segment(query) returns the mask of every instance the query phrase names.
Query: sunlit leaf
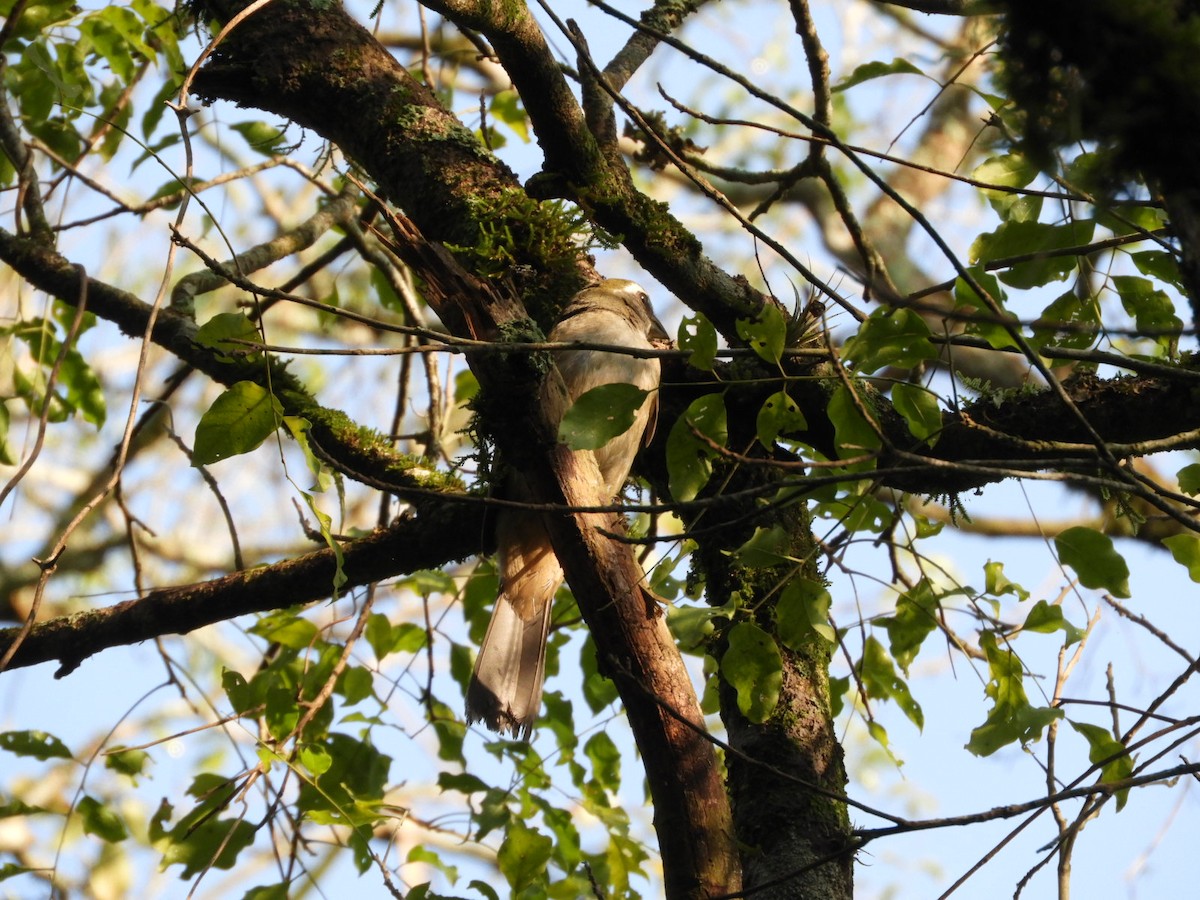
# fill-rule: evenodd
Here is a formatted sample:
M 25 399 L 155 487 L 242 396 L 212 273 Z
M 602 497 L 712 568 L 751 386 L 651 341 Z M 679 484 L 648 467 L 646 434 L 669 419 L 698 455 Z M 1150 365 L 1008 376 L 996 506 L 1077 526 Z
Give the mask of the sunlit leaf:
M 257 449 L 282 421 L 283 410 L 278 400 L 264 388 L 252 382 L 242 381 L 227 389 L 202 416 L 196 430 L 194 449 L 194 460 L 197 465 L 205 465 Z
M 1024 630 L 1045 633 L 1050 633 L 1057 630 L 1062 630 L 1065 635 L 1065 644 L 1070 645 L 1076 643 L 1083 637 L 1083 632 L 1068 621 L 1063 614 L 1061 606 L 1049 603 L 1044 600 L 1040 600 L 1030 609 L 1023 626 Z
M 514 893 L 522 891 L 541 879 L 551 856 L 553 841 L 547 836 L 530 827 L 518 819 L 511 823 L 497 854 L 497 863 Z
M 1055 544 L 1061 563 L 1074 569 L 1083 587 L 1107 590 L 1120 599 L 1131 596 L 1128 581 L 1130 572 L 1124 558 L 1116 551 L 1112 539 L 1091 528 L 1077 526 L 1066 530 L 1055 538 Z
M 1180 534 L 1163 537 L 1162 542 L 1170 551 L 1175 561 L 1187 568 L 1190 579 L 1195 582 L 1200 582 L 1200 538 L 1193 534 Z
M 727 638 L 728 643 L 720 662 L 722 676 L 736 691 L 739 710 L 752 722 L 759 723 L 765 722 L 775 710 L 782 682 L 782 658 L 773 638 L 759 626 L 749 622 L 739 622 L 730 629 Z
M 1031 706 L 1023 686 L 1023 673 L 1020 659 L 1007 647 L 998 646 L 994 632 L 986 631 L 980 634 L 980 645 L 987 658 L 990 676 L 985 692 L 994 702 L 984 724 L 973 729 L 966 748 L 978 757 L 990 755 L 1006 745 L 1019 742 L 1023 745 L 1039 739 L 1046 726 L 1063 715 L 1061 709 Z
M 689 353 L 688 364 L 703 371 L 712 371 L 717 349 L 717 334 L 710 321 L 702 314 L 698 312 L 690 316 L 686 316 L 681 320 L 677 335 L 677 348 Z
M 863 653 L 859 666 L 859 676 L 868 697 L 877 700 L 893 700 L 909 720 L 920 729 L 924 726 L 924 716 L 921 707 L 913 697 L 906 682 L 896 671 L 892 660 L 880 642 L 870 635 L 864 643 Z
M 826 642 L 834 643 L 836 636 L 828 618 L 832 602 L 830 593 L 823 583 L 801 577 L 793 577 L 785 587 L 775 608 L 776 632 L 780 642 L 791 649 L 799 651 L 805 649 L 814 635 Z
M 1107 783 L 1118 782 L 1132 776 L 1134 772 L 1134 759 L 1128 752 L 1126 747 L 1107 730 L 1099 726 L 1067 720 L 1073 728 L 1086 739 L 1089 745 L 1089 761 L 1095 765 L 1101 765 L 1101 781 Z M 1128 798 L 1128 789 L 1115 792 L 1117 812 L 1123 808 Z
M 756 319 L 739 319 L 736 324 L 738 335 L 766 362 L 777 363 L 782 357 L 787 338 L 787 318 L 781 309 L 773 303 L 766 303 Z

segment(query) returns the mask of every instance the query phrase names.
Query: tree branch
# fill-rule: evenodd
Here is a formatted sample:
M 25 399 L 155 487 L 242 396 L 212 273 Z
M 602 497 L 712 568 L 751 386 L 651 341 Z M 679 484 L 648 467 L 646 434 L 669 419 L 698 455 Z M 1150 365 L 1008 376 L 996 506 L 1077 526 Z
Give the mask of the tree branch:
M 85 659 L 105 649 L 137 643 L 170 634 L 184 634 L 202 627 L 244 615 L 314 602 L 333 594 L 337 560 L 332 549 L 324 549 L 265 567 L 238 572 L 203 583 L 158 589 L 141 598 L 82 613 L 59 617 L 32 625 L 7 668 L 25 667 L 53 660 L 61 662 L 55 677 L 62 677 L 74 671 Z M 407 517 L 367 537 L 347 543 L 342 547 L 345 590 L 426 568 L 440 568 L 449 560 L 465 558 L 479 552 L 483 530 L 483 509 L 475 505 L 448 505 L 436 514 Z M 6 652 L 22 629 L 0 629 L 0 657 Z

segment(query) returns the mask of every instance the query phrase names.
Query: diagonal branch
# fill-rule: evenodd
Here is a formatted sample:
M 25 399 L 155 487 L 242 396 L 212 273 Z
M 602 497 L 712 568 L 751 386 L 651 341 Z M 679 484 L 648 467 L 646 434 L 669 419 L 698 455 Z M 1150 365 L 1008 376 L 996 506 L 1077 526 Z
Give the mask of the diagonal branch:
M 6 668 L 20 668 L 58 659 L 57 678 L 71 673 L 83 660 L 107 648 L 130 645 L 170 634 L 180 634 L 243 615 L 301 605 L 331 596 L 338 562 L 332 549 L 323 549 L 299 557 L 196 584 L 158 589 L 142 598 L 34 624 Z M 483 528 L 483 508 L 473 505 L 451 505 L 434 514 L 408 517 L 367 537 L 347 543 L 342 547 L 345 588 L 353 588 L 426 568 L 436 568 L 478 552 Z M 21 628 L 0 629 L 0 656 L 9 650 Z

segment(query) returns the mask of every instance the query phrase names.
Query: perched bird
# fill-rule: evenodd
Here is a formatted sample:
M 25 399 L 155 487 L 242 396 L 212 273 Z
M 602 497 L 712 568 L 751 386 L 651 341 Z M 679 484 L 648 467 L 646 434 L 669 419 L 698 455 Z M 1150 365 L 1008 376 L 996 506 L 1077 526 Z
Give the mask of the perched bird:
M 498 515 L 497 528 L 500 590 L 467 692 L 466 715 L 468 722 L 481 721 L 490 729 L 528 738 L 540 708 L 552 598 L 565 577 L 539 512 L 508 507 Z M 611 383 L 630 383 L 650 393 L 636 414 L 633 426 L 594 452 L 606 500 L 615 498 L 624 485 L 639 447 L 653 435 L 660 371 L 659 360 L 597 350 L 571 350 L 558 353 L 555 358 L 572 402 L 591 389 Z M 636 282 L 610 278 L 573 296 L 548 338 L 556 342 L 585 342 L 644 349 L 667 344 L 668 336 L 654 314 L 645 291 Z M 507 494 L 513 499 L 533 499 L 519 475 L 512 477 Z

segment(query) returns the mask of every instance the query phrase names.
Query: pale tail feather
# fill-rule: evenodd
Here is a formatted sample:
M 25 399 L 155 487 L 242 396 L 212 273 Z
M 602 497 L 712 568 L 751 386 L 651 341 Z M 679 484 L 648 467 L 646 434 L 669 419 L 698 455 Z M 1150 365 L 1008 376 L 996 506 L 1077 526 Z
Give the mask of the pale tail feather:
M 540 709 L 545 667 L 545 653 L 552 603 L 543 603 L 539 613 L 528 620 L 523 619 L 506 596 L 502 594 L 498 599 L 476 661 L 466 698 L 466 717 L 468 722 L 481 721 L 493 731 L 510 732 L 522 739 L 528 739 Z

